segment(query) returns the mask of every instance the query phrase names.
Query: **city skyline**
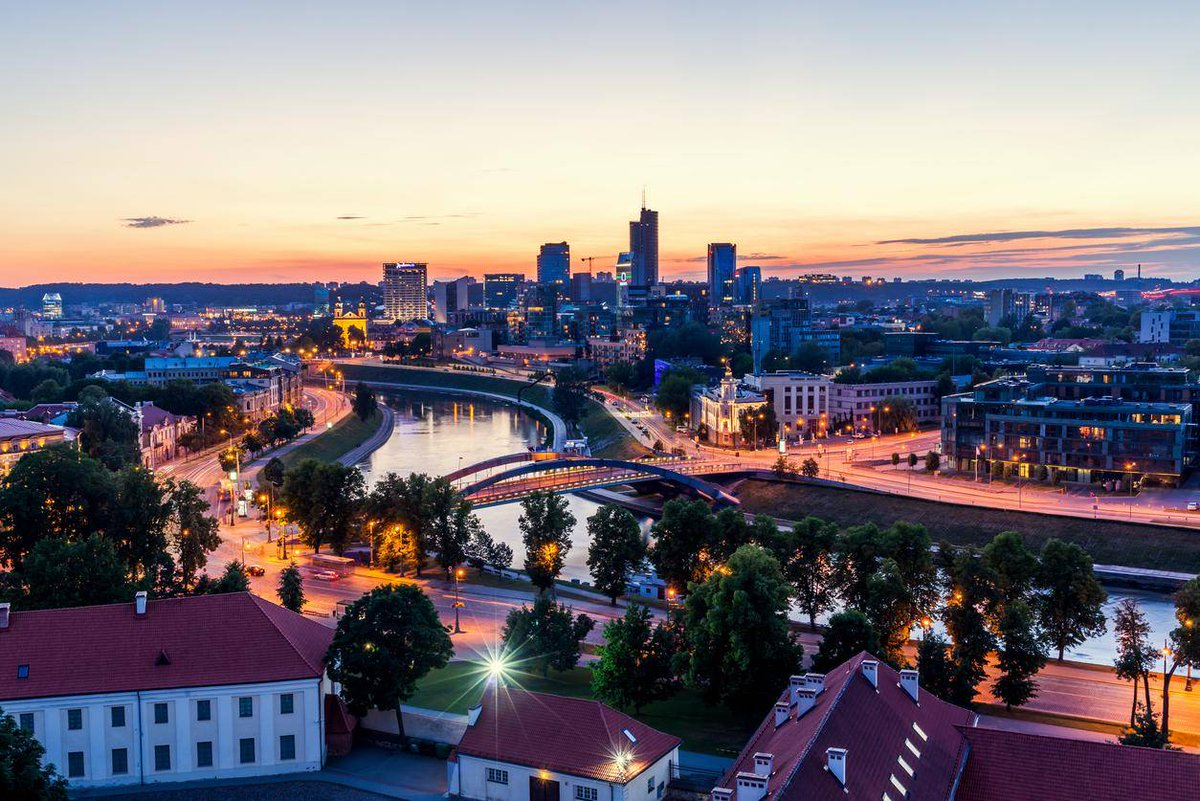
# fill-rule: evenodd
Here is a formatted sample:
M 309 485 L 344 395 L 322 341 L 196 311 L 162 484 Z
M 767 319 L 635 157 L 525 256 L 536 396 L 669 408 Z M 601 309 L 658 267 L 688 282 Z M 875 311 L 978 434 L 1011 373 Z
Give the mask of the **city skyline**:
M 739 9 L 670 3 L 647 9 L 618 5 L 602 10 L 534 4 L 515 9 L 476 4 L 458 9 L 359 3 L 338 10 L 216 3 L 205 6 L 30 8 L 9 11 L 1 38 L 9 67 L 0 78 L 9 113 L 0 137 L 0 163 L 8 190 L 0 194 L 0 286 L 67 280 L 377 280 L 379 264 L 397 259 L 428 262 L 431 278 L 533 270 L 540 243 L 569 241 L 576 272 L 593 256 L 595 269 L 611 269 L 643 193 L 661 216 L 661 278 L 704 279 L 707 242 L 737 242 L 743 264 L 761 264 L 765 277 L 810 272 L 921 277 L 1069 276 L 1144 265 L 1146 275 L 1189 279 L 1200 262 L 1200 163 L 1194 158 L 1198 112 L 1185 101 L 1200 84 L 1193 39 L 1197 10 L 1165 4 L 1135 15 L 1120 7 L 958 7 L 845 9 L 753 3 Z

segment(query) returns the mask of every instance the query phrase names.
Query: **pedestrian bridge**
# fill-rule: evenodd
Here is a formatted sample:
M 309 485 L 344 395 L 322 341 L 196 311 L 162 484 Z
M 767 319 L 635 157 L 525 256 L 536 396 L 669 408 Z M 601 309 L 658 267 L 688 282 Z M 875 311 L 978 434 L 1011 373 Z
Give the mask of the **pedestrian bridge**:
M 454 471 L 445 477 L 477 508 L 519 501 L 536 491 L 562 493 L 647 482 L 663 482 L 680 487 L 713 503 L 724 505 L 738 505 L 738 499 L 716 484 L 703 477 L 744 471 L 745 467 L 736 461 L 700 460 L 668 457 L 632 461 L 548 452 L 524 452 L 495 458 Z

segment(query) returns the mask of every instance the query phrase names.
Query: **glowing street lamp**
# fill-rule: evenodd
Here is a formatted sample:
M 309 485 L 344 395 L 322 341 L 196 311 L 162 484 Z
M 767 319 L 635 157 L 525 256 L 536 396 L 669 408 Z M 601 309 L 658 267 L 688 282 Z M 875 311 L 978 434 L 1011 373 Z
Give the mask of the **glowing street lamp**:
M 462 630 L 460 624 L 460 610 L 465 604 L 460 600 L 459 589 L 459 584 L 461 579 L 465 578 L 465 570 L 461 567 L 457 567 L 454 572 L 455 585 L 455 600 L 453 606 L 455 613 L 455 622 L 453 634 L 461 634 Z

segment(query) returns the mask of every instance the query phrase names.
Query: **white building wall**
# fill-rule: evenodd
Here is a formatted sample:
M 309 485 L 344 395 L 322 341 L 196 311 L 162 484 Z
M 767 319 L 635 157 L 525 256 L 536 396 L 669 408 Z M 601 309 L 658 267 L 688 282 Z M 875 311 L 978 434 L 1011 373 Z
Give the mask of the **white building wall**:
M 545 771 L 525 766 L 462 755 L 458 757 L 460 797 L 474 801 L 530 801 L 529 785 L 531 777 L 539 777 L 559 782 L 559 801 L 577 801 L 577 788 L 590 788 L 596 790 L 596 801 L 657 801 L 660 797 L 658 788 L 661 784 L 664 793 L 670 778 L 670 763 L 678 760 L 678 749 L 674 749 L 640 773 L 629 778 L 625 784 L 611 783 L 550 771 Z M 487 768 L 496 768 L 508 772 L 508 785 L 487 781 Z M 652 790 L 649 782 L 652 777 L 654 781 Z
M 251 776 L 320 770 L 325 752 L 321 682 L 316 678 L 283 682 L 4 701 L 0 699 L 0 708 L 19 722 L 23 713 L 33 713 L 34 735 L 46 749 L 45 762 L 53 763 L 75 788 Z M 212 742 L 213 767 L 197 767 L 197 748 L 199 742 Z M 113 749 L 126 748 L 128 773 L 113 775 Z M 285 761 L 280 760 L 280 736 L 295 736 L 295 758 Z M 254 761 L 244 765 L 240 760 L 239 739 L 255 739 Z M 167 746 L 170 750 L 170 769 L 155 770 L 155 746 Z M 84 775 L 69 776 L 71 752 L 83 753 Z M 246 719 L 238 716 L 238 698 L 251 697 L 254 713 Z M 125 726 L 113 727 L 111 709 L 116 705 L 125 708 Z M 69 729 L 69 710 L 81 709 L 82 725 L 77 731 Z M 211 702 L 211 721 L 197 720 L 200 700 Z M 160 703 L 167 703 L 167 723 L 155 723 L 155 706 Z M 293 713 L 282 714 L 282 695 L 290 693 L 293 698 Z

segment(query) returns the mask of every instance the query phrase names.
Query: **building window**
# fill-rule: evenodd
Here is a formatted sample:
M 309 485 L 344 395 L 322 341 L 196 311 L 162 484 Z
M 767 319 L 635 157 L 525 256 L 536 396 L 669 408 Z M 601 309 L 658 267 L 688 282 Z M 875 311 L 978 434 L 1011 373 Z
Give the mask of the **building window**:
M 210 741 L 201 741 L 197 743 L 197 757 L 196 764 L 198 768 L 205 768 L 213 766 L 213 743 Z
M 23 664 L 18 666 L 17 671 L 17 679 L 27 679 L 29 675 L 29 665 Z
M 67 709 L 67 726 L 68 730 L 82 730 L 82 709 Z
M 248 718 L 253 716 L 253 697 L 241 697 L 238 699 L 239 715 L 240 718 Z
M 207 699 L 197 700 L 196 711 L 197 709 L 197 721 L 207 721 L 211 720 L 211 701 Z
M 68 778 L 74 778 L 83 777 L 85 764 L 84 759 L 84 753 L 81 751 L 73 751 L 68 753 Z
M 111 754 L 111 773 L 114 775 L 122 775 L 128 773 L 128 752 L 126 748 L 113 748 Z
M 652 775 L 647 778 L 647 792 L 650 793 L 654 792 L 655 788 L 655 780 Z
M 163 744 L 154 746 L 154 767 L 155 771 L 167 771 L 171 769 L 170 745 Z
M 279 741 L 279 760 L 286 761 L 294 760 L 296 756 L 295 743 L 295 735 L 282 735 Z
M 114 728 L 123 728 L 126 724 L 126 711 L 124 706 L 116 706 L 111 708 L 111 726 Z
M 153 709 L 154 723 L 157 724 L 165 724 L 169 722 L 169 713 L 168 704 L 164 702 L 154 703 Z
M 252 764 L 255 760 L 255 742 L 254 738 L 241 738 L 239 741 L 240 764 Z
M 598 801 L 598 788 L 576 785 L 574 796 L 577 801 Z
M 33 713 L 21 713 L 19 719 L 20 728 L 24 731 L 31 734 L 35 732 L 35 718 Z
M 294 713 L 294 694 L 290 693 L 285 693 L 280 696 L 280 713 L 285 715 Z
M 509 775 L 507 770 L 489 767 L 487 770 L 487 781 L 493 783 L 505 785 L 509 784 Z

